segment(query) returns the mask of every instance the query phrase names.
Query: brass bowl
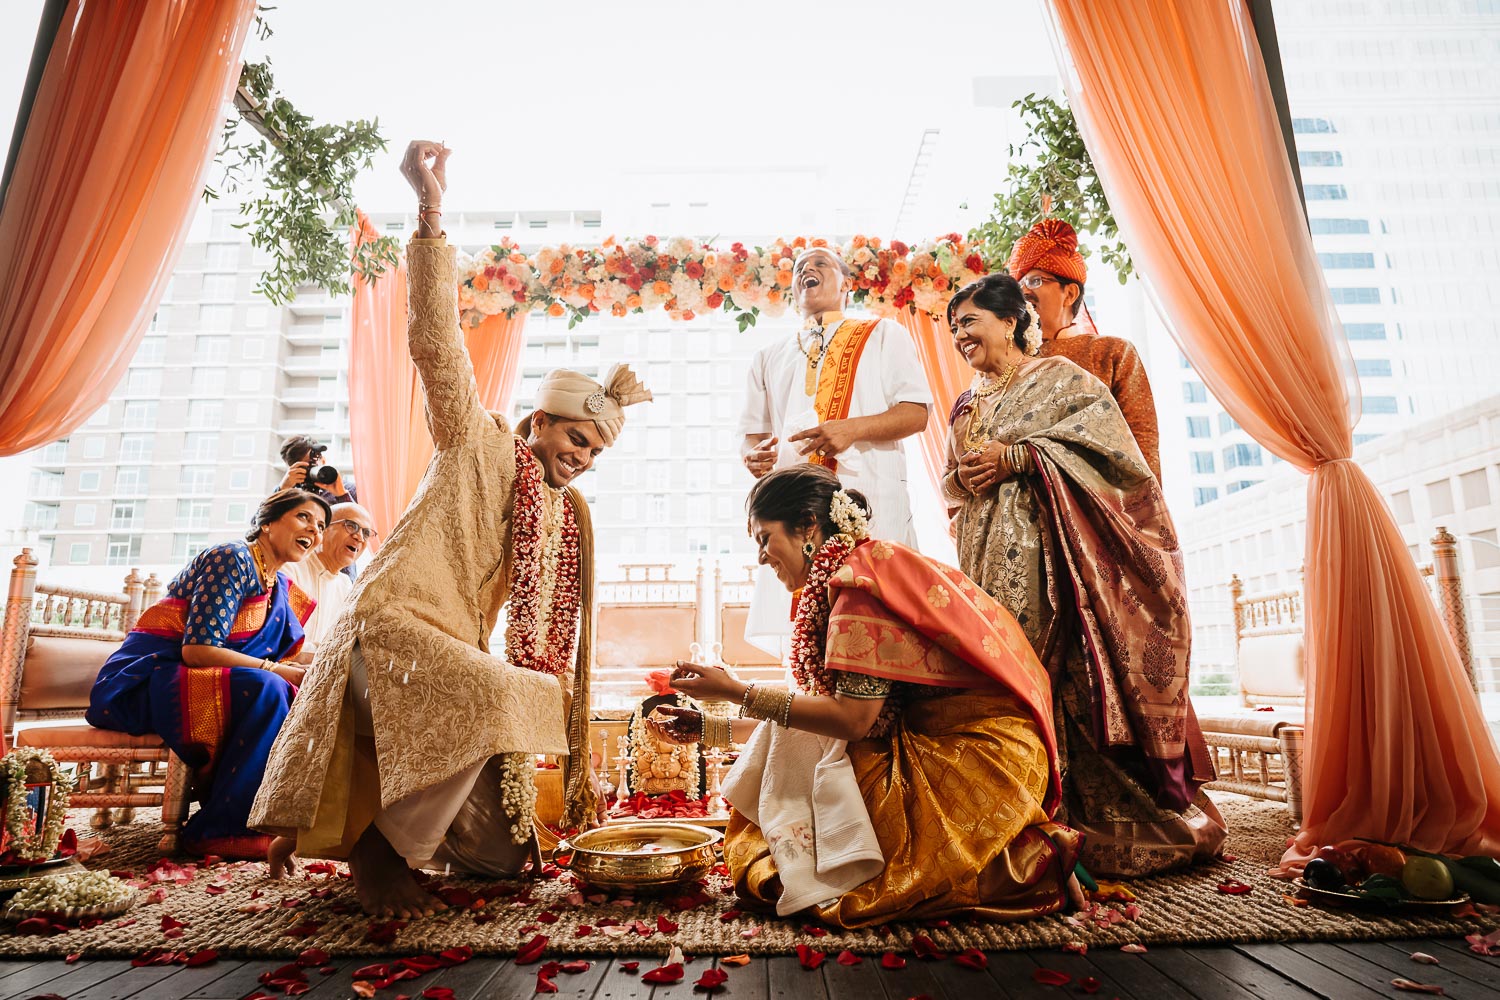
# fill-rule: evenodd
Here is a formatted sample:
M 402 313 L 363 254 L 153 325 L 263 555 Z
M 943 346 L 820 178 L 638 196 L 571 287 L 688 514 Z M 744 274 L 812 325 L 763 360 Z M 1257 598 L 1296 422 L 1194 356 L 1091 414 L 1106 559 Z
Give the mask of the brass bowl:
M 722 839 L 720 831 L 685 823 L 647 821 L 609 825 L 584 832 L 557 847 L 558 854 L 572 853 L 565 866 L 586 883 L 602 887 L 638 890 L 662 889 L 703 878 L 716 863 L 716 847 Z

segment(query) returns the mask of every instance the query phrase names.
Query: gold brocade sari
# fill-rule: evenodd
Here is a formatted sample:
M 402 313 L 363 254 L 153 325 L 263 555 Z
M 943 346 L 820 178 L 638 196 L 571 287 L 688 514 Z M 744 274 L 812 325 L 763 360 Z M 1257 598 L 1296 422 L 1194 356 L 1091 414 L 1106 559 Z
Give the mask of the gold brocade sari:
M 1056 818 L 1085 834 L 1082 862 L 1094 873 L 1139 876 L 1216 856 L 1226 833 L 1222 819 L 1200 787 L 1214 774 L 1188 695 L 1191 632 L 1177 538 L 1158 486 L 1107 386 L 1063 357 L 1030 361 L 998 399 L 961 396 L 951 415 L 950 470 L 976 414 L 991 441 L 1026 444 L 1036 471 L 1013 476 L 989 493 L 968 499 L 956 513 L 956 537 L 961 570 L 1013 612 L 1052 679 L 1064 803 Z
M 1060 911 L 1066 904 L 1066 887 L 1078 854 L 1079 834 L 1050 820 L 1061 796 L 1047 675 L 1011 614 L 961 574 L 904 547 L 878 541 L 861 544 L 829 582 L 832 604 L 825 641 L 829 669 L 880 681 L 899 710 L 887 732 L 848 744 L 847 751 L 885 863 L 882 873 L 810 913 L 842 928 L 961 914 L 992 920 L 1016 920 Z M 740 896 L 769 905 L 779 898 L 783 889 L 763 830 L 735 811 L 726 830 L 725 857 Z

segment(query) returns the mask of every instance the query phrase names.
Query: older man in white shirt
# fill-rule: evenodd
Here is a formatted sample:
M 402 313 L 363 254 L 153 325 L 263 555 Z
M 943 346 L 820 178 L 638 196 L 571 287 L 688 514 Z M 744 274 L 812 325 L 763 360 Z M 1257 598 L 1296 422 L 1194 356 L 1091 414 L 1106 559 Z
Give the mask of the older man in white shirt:
M 740 429 L 744 436 L 741 451 L 745 466 L 755 478 L 800 462 L 816 462 L 834 470 L 846 488 L 861 490 L 873 507 L 872 536 L 916 547 L 902 440 L 925 429 L 933 396 L 910 334 L 893 320 L 849 320 L 843 313 L 849 290 L 850 269 L 833 249 L 817 246 L 804 252 L 794 264 L 792 294 L 803 325 L 796 335 L 762 347 L 751 360 Z M 747 622 L 746 639 L 769 652 L 784 654 L 790 637 L 790 596 L 766 569 L 758 577 Z
M 376 534 L 370 513 L 357 503 L 341 503 L 332 507 L 330 521 L 320 546 L 311 556 L 286 568 L 296 585 L 316 601 L 315 609 L 304 627 L 306 639 L 300 658 L 309 663 L 323 638 L 338 618 L 353 587 L 353 580 L 344 571 L 364 553 L 368 543 Z

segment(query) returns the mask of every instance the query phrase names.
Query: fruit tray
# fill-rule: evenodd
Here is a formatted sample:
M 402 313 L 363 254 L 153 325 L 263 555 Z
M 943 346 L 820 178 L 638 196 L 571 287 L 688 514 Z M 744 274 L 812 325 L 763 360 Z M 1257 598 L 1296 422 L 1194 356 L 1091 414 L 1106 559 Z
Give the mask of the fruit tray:
M 1469 901 L 1470 897 L 1466 894 L 1458 894 L 1454 898 L 1442 900 L 1404 899 L 1393 899 L 1358 895 L 1350 892 L 1329 890 L 1314 888 L 1299 877 L 1292 880 L 1301 898 L 1314 902 L 1335 906 L 1399 912 L 1418 911 L 1440 911 Z

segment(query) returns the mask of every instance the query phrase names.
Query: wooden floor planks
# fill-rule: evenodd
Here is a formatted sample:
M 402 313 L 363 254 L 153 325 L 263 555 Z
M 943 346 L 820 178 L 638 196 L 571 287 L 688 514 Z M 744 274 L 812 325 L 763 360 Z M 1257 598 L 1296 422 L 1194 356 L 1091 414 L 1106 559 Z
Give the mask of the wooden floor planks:
M 1084 995 L 1083 984 L 1090 977 L 1098 981 L 1096 996 L 1129 1000 L 1362 1000 L 1403 996 L 1390 983 L 1399 977 L 1442 987 L 1446 997 L 1468 1000 L 1500 996 L 1500 960 L 1471 954 L 1461 940 L 1409 940 L 1405 941 L 1246 945 L 1197 948 L 1154 948 L 1140 956 L 1109 949 L 1080 955 L 1058 952 L 989 952 L 987 969 L 973 970 L 950 961 L 928 962 L 910 958 L 904 970 L 884 970 L 875 955 L 851 966 L 839 965 L 831 954 L 817 970 L 805 970 L 794 956 L 756 958 L 744 967 L 726 967 L 730 980 L 714 996 L 737 1000 L 900 1000 L 921 995 L 936 1000 L 1060 1000 Z M 239 1000 L 260 990 L 259 975 L 279 966 L 272 960 L 225 960 L 196 970 L 170 967 L 134 968 L 122 960 L 91 960 L 69 965 L 58 960 L 0 961 L 0 1000 L 23 1000 L 51 994 L 71 1000 Z M 641 981 L 641 974 L 661 964 L 658 957 L 645 956 L 636 972 L 623 971 L 624 958 L 593 959 L 587 972 L 557 974 L 558 1000 L 685 1000 L 706 995 L 693 984 L 717 960 L 701 958 L 689 961 L 681 983 L 655 986 Z M 534 996 L 540 964 L 518 966 L 506 958 L 478 958 L 381 992 L 378 996 L 419 995 L 430 987 L 449 987 L 457 1000 Z M 371 959 L 334 959 L 330 976 L 307 969 L 312 1000 L 350 997 L 351 974 Z M 1059 987 L 1036 981 L 1041 968 L 1068 975 L 1071 982 Z M 1418 950 L 1438 957 L 1439 965 L 1418 964 L 1409 957 Z

